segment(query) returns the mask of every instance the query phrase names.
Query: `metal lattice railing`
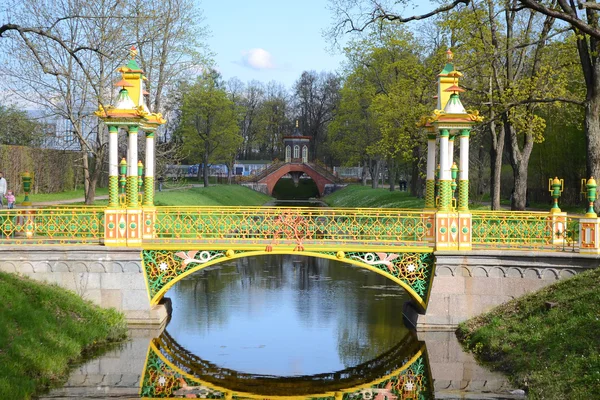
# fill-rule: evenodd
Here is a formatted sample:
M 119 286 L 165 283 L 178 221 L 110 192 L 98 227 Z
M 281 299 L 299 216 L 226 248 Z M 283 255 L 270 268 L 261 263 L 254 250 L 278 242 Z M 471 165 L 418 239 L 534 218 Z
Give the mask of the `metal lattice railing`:
M 550 213 L 544 212 L 529 212 L 487 211 L 472 211 L 472 243 L 474 247 L 485 248 L 557 250 L 569 248 L 573 249 L 577 241 L 579 225 L 579 219 L 575 217 L 557 217 Z
M 319 209 L 298 207 L 294 208 L 276 208 L 260 207 L 246 208 L 224 207 L 162 207 L 157 209 L 155 225 L 156 242 L 165 243 L 198 243 L 199 241 L 211 243 L 228 243 L 260 245 L 295 245 L 300 249 L 307 244 L 345 246 L 343 245 L 418 246 L 427 245 L 426 235 L 433 221 L 433 213 L 418 211 L 363 209 Z
M 9 209 L 0 210 L 0 235 L 2 244 L 100 244 L 104 238 L 104 207 L 58 207 L 56 208 L 34 209 Z

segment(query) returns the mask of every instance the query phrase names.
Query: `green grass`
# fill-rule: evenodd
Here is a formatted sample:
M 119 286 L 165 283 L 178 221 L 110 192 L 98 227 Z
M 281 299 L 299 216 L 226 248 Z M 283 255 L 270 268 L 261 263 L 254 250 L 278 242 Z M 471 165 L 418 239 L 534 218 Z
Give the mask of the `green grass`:
M 401 192 L 397 191 L 391 192 L 387 189 L 373 189 L 369 186 L 351 185 L 350 185 L 325 197 L 323 199 L 329 206 L 334 207 L 380 208 L 412 208 L 416 209 L 424 207 L 424 200 L 412 196 L 407 192 Z
M 81 189 L 69 191 L 55 193 L 39 194 L 29 194 L 30 202 L 31 200 L 34 204 L 37 202 L 47 202 L 67 200 L 75 199 L 80 198 L 84 199 L 84 190 L 82 187 Z M 96 190 L 96 196 L 104 195 L 108 195 L 108 189 L 97 187 Z M 18 205 L 23 201 L 24 195 L 25 194 L 21 193 L 15 197 Z
M 494 368 L 508 373 L 515 384 L 527 389 L 529 399 L 596 399 L 600 391 L 600 284 L 600 269 L 594 269 L 498 307 L 489 313 L 474 318 L 460 325 L 457 334 L 465 346 Z
M 169 191 L 155 192 L 155 205 L 160 206 L 259 206 L 272 199 L 271 197 L 242 186 L 236 185 L 215 185 L 217 186 L 185 188 Z
M 84 301 L 76 294 L 54 286 L 45 285 L 14 275 L 0 272 L 0 303 L 2 307 L 0 314 L 0 399 L 27 399 L 66 379 L 70 364 L 80 359 L 81 355 L 106 343 L 123 339 L 126 333 L 126 326 L 122 315 L 113 310 L 105 310 Z

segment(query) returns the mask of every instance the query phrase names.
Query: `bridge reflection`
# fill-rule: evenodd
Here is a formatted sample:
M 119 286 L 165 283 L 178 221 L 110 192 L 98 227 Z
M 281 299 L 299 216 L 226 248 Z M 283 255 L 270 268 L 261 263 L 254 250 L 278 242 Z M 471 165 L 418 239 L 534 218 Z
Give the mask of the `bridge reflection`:
M 427 399 L 433 398 L 433 387 L 426 350 L 424 342 L 420 342 L 413 333 L 409 333 L 394 347 L 374 359 L 356 366 L 335 372 L 305 376 L 282 377 L 267 375 L 251 374 L 220 367 L 189 352 L 175 341 L 165 330 L 158 338 L 153 339 L 150 345 L 141 384 L 140 395 L 144 398 L 178 398 L 269 399 L 336 399 L 372 399 L 376 400 Z

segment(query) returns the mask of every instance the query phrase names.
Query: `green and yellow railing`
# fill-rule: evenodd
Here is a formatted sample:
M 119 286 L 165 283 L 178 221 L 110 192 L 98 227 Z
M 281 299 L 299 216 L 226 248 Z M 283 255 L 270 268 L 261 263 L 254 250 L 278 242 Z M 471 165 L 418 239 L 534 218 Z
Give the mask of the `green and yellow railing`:
M 436 248 L 436 212 L 392 209 L 335 209 L 256 207 L 153 207 L 138 210 L 140 226 L 150 234 L 140 235 L 135 245 L 154 248 L 180 247 L 184 244 L 211 244 L 213 248 L 267 249 L 277 246 L 301 250 L 307 247 L 323 249 L 387 249 L 403 247 L 423 247 Z M 575 250 L 579 245 L 580 217 L 547 212 L 470 211 L 472 249 L 504 249 Z M 116 212 L 126 216 L 129 209 L 81 206 L 56 206 L 43 208 L 0 210 L 0 244 L 105 244 L 107 214 Z M 115 219 L 115 229 L 123 229 L 122 242 L 117 245 L 128 246 L 127 232 L 131 225 Z
M 58 207 L 33 209 L 6 209 L 0 210 L 0 245 L 16 245 L 23 244 L 29 245 L 34 244 L 38 245 L 49 244 L 101 244 L 104 239 L 104 227 L 105 211 L 104 207 L 74 207 Z

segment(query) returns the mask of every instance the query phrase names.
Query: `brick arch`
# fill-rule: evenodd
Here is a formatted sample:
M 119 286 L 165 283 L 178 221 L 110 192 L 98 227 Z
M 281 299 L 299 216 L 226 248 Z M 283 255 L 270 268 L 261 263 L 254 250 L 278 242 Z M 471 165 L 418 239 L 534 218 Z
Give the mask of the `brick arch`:
M 272 196 L 273 189 L 278 181 L 285 175 L 290 172 L 302 172 L 311 177 L 316 184 L 319 193 L 319 197 L 322 197 L 325 189 L 325 184 L 334 184 L 334 182 L 320 174 L 316 171 L 305 164 L 287 164 L 260 180 L 259 183 L 266 183 L 268 194 Z

